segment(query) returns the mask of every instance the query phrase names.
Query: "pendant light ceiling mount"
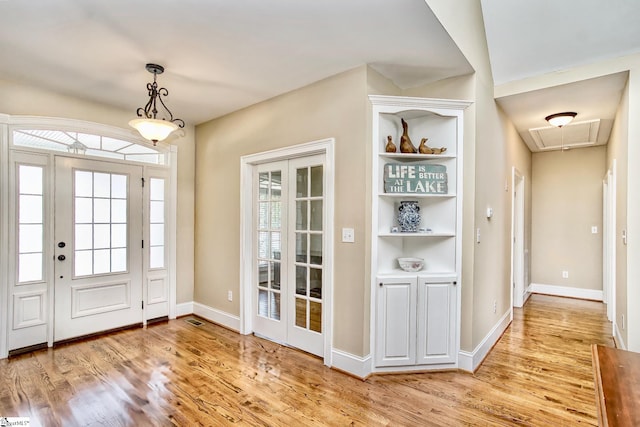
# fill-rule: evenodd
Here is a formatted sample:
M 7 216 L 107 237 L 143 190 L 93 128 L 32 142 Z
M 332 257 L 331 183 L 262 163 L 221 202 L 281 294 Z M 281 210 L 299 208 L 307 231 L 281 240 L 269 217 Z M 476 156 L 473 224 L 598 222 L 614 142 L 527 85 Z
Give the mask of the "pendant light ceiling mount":
M 153 83 L 147 83 L 147 87 L 149 99 L 145 106 L 137 109 L 137 116 L 140 118 L 129 121 L 129 125 L 133 127 L 146 139 L 152 141 L 154 146 L 159 141 L 166 139 L 171 133 L 179 128 L 184 128 L 185 123 L 182 119 L 174 118 L 172 113 L 166 105 L 162 97 L 168 96 L 168 90 L 163 87 L 158 88 L 157 79 L 157 75 L 164 73 L 164 67 L 158 64 L 148 63 L 145 67 L 147 71 L 153 74 Z M 164 109 L 164 114 L 158 119 L 158 106 Z

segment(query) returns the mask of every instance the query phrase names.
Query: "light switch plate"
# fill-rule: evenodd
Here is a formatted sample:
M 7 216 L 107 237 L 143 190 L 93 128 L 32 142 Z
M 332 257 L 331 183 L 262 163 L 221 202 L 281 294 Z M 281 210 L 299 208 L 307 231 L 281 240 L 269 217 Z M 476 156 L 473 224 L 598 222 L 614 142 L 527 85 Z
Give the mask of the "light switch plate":
M 355 240 L 354 235 L 354 229 L 352 228 L 342 228 L 342 242 L 353 243 L 354 243 Z

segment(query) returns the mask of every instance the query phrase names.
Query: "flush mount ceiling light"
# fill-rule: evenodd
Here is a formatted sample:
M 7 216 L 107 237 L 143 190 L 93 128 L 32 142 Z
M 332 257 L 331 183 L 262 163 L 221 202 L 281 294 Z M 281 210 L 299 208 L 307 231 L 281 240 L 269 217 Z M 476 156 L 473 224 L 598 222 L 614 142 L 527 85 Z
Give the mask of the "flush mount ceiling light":
M 174 119 L 173 115 L 163 101 L 163 97 L 168 96 L 168 90 L 165 88 L 159 88 L 156 81 L 157 75 L 164 73 L 164 67 L 150 63 L 145 65 L 146 70 L 153 74 L 153 83 L 147 83 L 148 94 L 150 98 L 145 106 L 137 109 L 137 116 L 142 118 L 130 120 L 129 125 L 136 129 L 147 140 L 152 141 L 154 146 L 159 141 L 166 139 L 171 133 L 179 128 L 184 128 L 185 124 L 182 119 Z M 158 109 L 158 101 L 165 112 L 164 117 L 157 119 Z
M 560 127 L 560 128 L 566 125 L 572 121 L 576 117 L 577 113 L 575 112 L 561 112 L 563 113 L 558 113 L 550 115 L 544 118 L 546 121 L 553 126 Z

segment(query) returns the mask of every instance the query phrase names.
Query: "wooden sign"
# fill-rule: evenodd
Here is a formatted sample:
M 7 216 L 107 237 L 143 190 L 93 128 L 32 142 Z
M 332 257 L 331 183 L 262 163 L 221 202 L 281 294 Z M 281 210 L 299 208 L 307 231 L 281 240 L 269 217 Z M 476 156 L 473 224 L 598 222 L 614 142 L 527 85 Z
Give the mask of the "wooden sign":
M 446 167 L 442 165 L 430 164 L 421 164 L 387 163 L 384 167 L 384 193 L 405 193 L 428 194 L 448 194 L 448 183 Z

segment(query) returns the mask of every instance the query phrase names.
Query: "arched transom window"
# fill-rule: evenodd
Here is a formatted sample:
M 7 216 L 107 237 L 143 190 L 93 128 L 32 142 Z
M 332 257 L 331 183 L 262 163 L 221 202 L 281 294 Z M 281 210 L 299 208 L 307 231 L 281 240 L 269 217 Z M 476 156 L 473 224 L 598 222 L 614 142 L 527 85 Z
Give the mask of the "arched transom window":
M 82 154 L 101 157 L 162 165 L 168 163 L 166 154 L 158 150 L 129 141 L 103 136 L 78 132 L 35 129 L 22 129 L 13 131 L 13 145 L 77 154 Z

